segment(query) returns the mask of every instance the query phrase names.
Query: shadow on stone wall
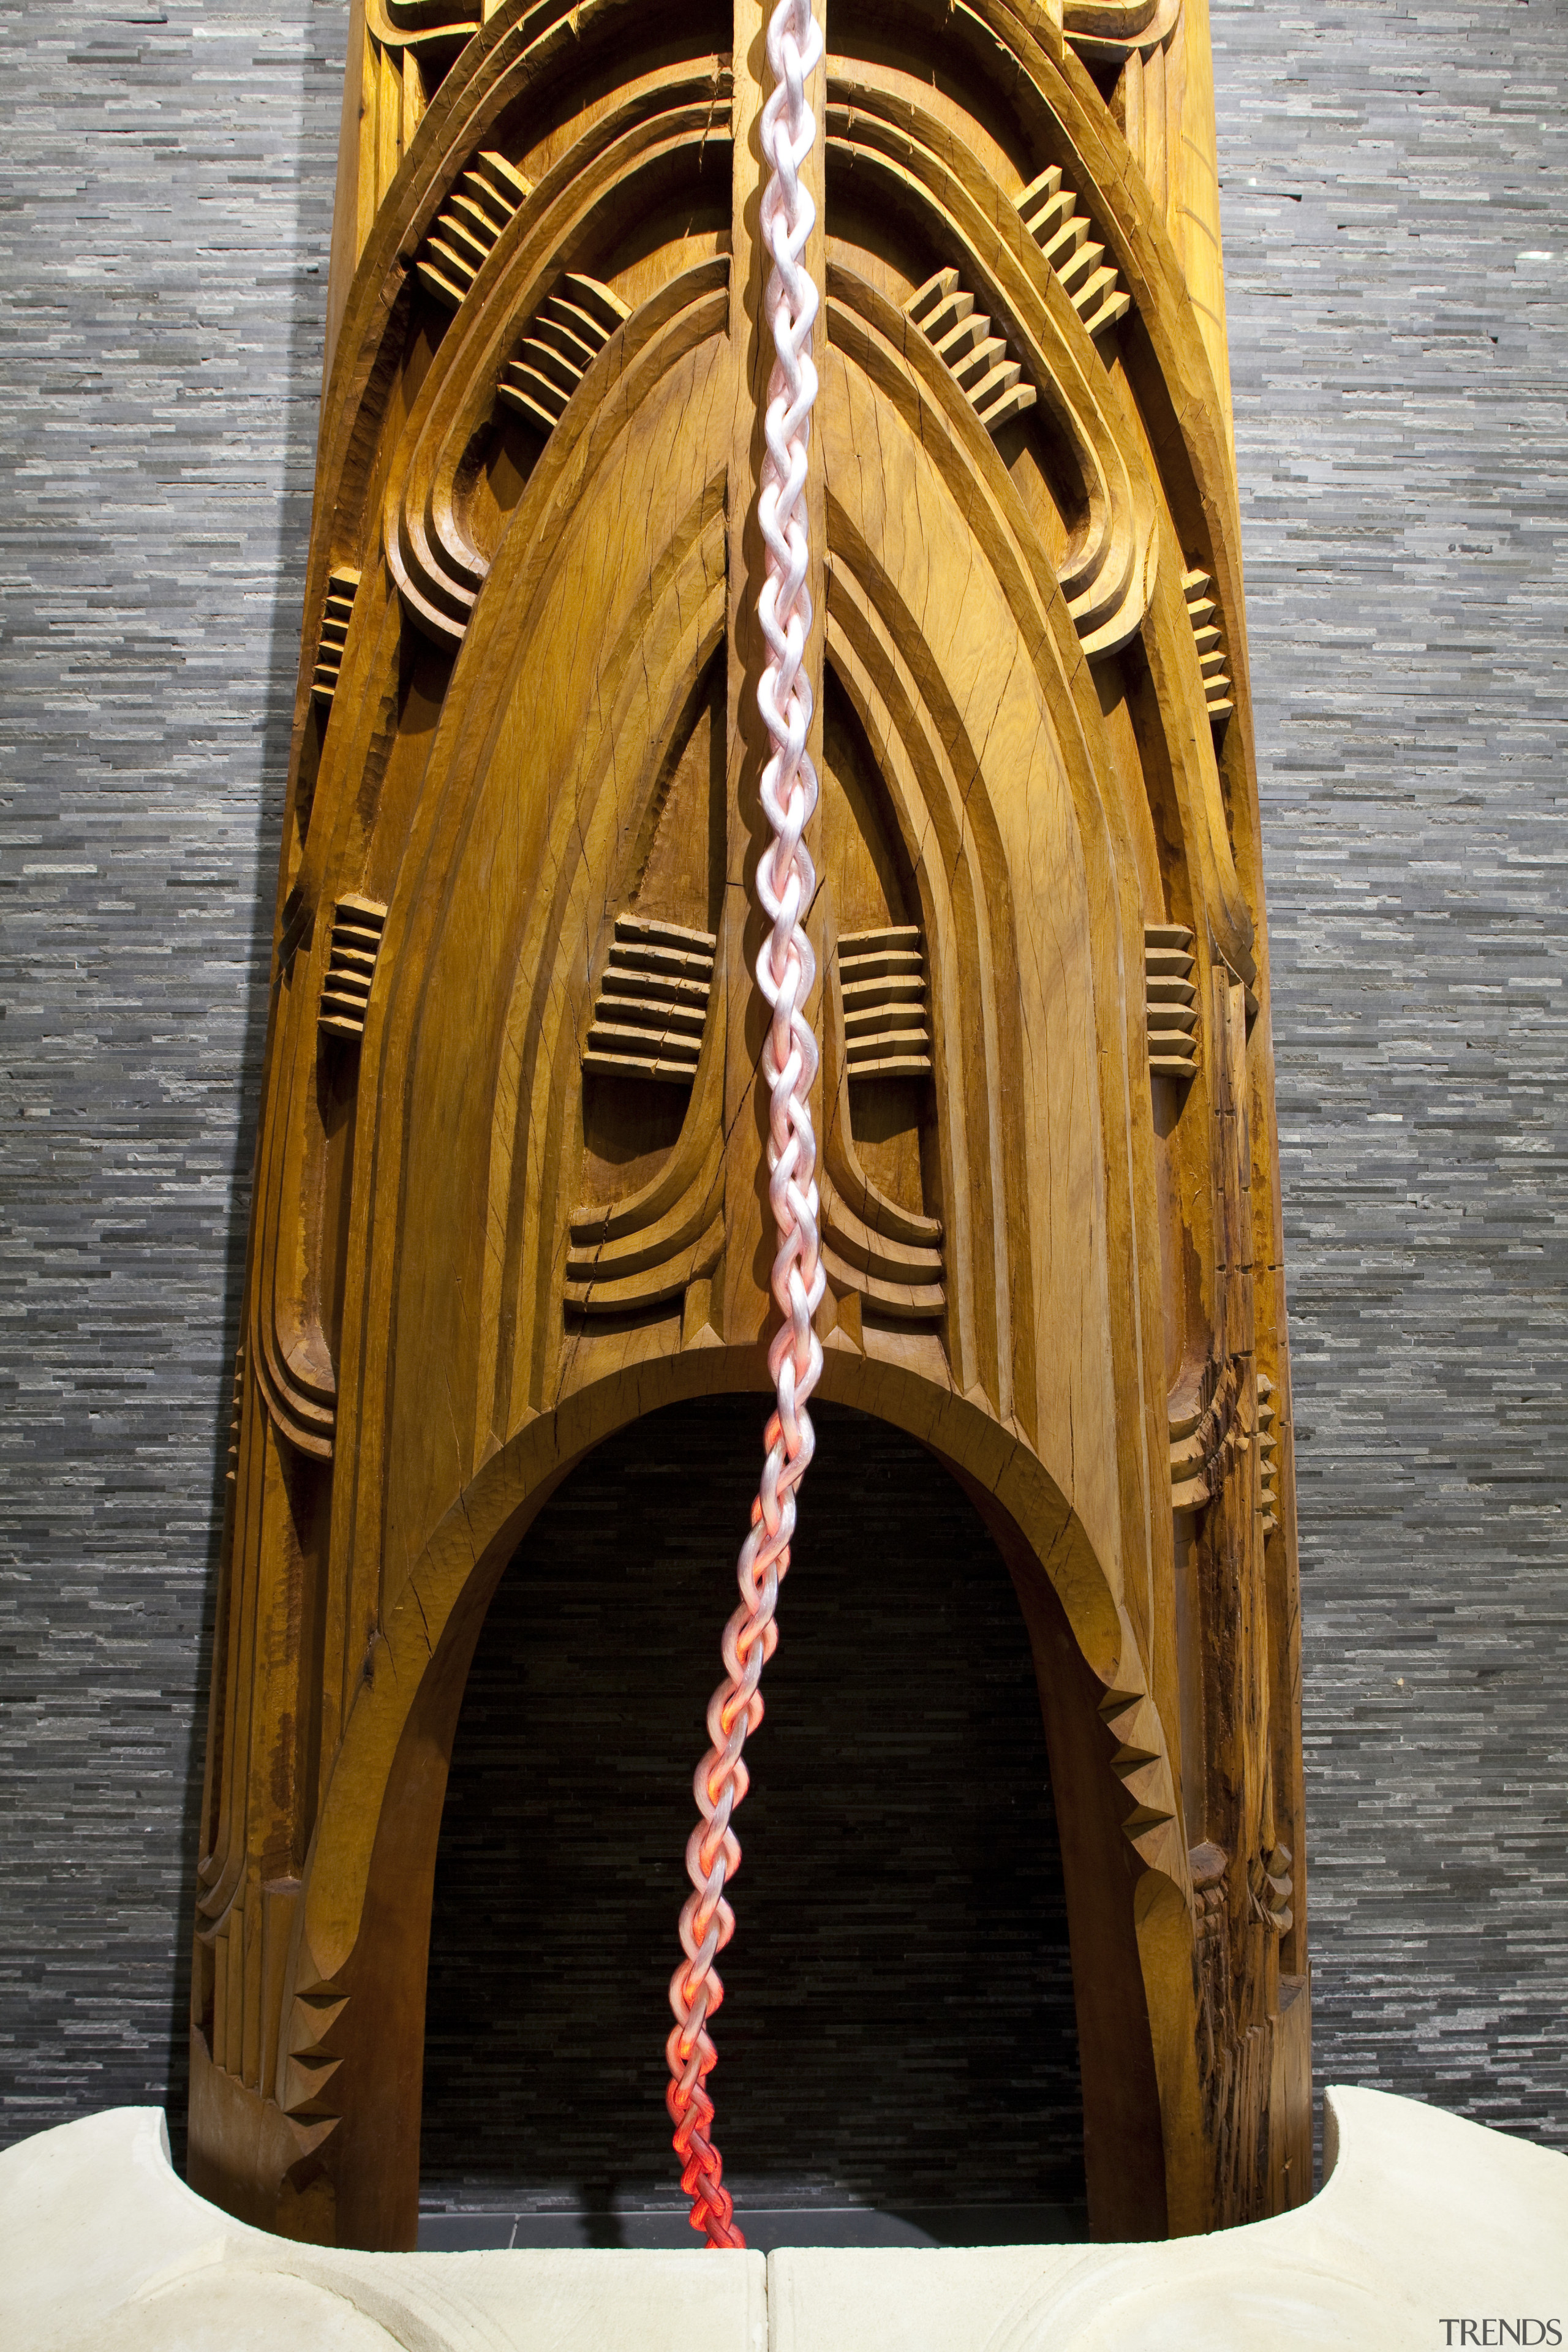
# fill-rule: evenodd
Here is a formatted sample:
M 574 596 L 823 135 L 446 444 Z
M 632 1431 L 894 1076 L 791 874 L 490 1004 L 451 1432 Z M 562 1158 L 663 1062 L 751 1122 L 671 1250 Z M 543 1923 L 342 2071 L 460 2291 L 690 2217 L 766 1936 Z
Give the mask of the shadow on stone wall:
M 214 1638 L 228 1484 L 232 1369 L 240 1338 L 255 1153 L 269 1006 L 276 892 L 301 646 L 301 599 L 310 538 L 322 373 L 323 334 L 345 26 L 337 13 L 310 8 L 306 18 L 296 87 L 277 100 L 291 107 L 298 223 L 292 248 L 278 258 L 291 278 L 280 404 L 274 398 L 267 423 L 274 430 L 281 409 L 282 442 L 277 555 L 268 617 L 264 693 L 259 714 L 260 790 L 256 802 L 255 872 L 243 989 L 243 1034 L 238 1059 L 239 1114 L 228 1178 L 223 1305 L 224 1372 L 214 1396 L 211 1443 L 213 1507 L 208 1533 L 200 1636 L 199 1704 L 192 1717 L 181 1829 L 182 1898 L 170 2011 L 167 2113 L 174 2166 L 184 2173 L 188 2096 L 192 1943 Z

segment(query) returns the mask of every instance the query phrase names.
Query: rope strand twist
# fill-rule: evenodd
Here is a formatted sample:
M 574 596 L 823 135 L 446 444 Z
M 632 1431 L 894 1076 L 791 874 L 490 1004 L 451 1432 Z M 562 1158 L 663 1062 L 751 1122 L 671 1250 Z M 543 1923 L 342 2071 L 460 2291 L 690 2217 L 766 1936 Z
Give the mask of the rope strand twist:
M 761 235 L 773 259 L 764 299 L 774 347 L 756 510 L 766 555 L 757 612 L 768 656 L 756 697 L 773 747 L 759 789 L 773 836 L 758 859 L 755 891 L 770 928 L 756 961 L 756 981 L 772 1015 L 761 1063 L 770 1092 L 770 1200 L 779 1238 L 770 1283 L 782 1317 L 767 1359 L 777 1402 L 764 1432 L 765 1461 L 737 1572 L 741 1601 L 722 1636 L 725 1678 L 710 1699 L 706 1721 L 711 1744 L 693 1777 L 699 1820 L 685 1852 L 691 1888 L 679 1921 L 684 1958 L 671 1978 L 668 2105 L 692 2225 L 712 2248 L 744 2246 L 711 2134 L 714 2107 L 705 2084 L 718 2056 L 707 2025 L 724 1998 L 715 1958 L 733 1936 L 734 1912 L 723 1891 L 742 1862 L 731 1820 L 750 1784 L 742 1748 L 762 1720 L 761 1670 L 776 1647 L 777 1591 L 789 1565 L 799 1486 L 816 1443 L 806 1404 L 820 1378 L 823 1353 L 813 1322 L 826 1286 L 819 1256 L 816 1147 L 808 1102 L 820 1055 L 805 1012 L 816 965 L 802 922 L 816 891 L 815 869 L 802 836 L 817 803 L 818 780 L 805 748 L 815 703 L 803 659 L 814 616 L 805 581 L 809 551 L 805 502 L 810 416 L 818 385 L 811 348 L 819 293 L 802 259 L 816 209 L 799 175 L 817 130 L 804 88 L 822 56 L 823 37 L 808 0 L 781 0 L 768 25 L 766 49 L 773 83 L 761 117 L 761 152 L 771 172 L 761 202 Z

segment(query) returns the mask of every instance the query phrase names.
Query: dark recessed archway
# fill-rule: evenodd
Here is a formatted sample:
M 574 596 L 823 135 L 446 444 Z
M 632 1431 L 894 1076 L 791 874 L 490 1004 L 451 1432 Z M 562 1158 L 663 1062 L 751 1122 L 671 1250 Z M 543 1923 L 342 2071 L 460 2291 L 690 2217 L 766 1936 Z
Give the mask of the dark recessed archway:
M 745 1853 L 717 2036 L 719 2137 L 752 2243 L 929 2237 L 950 2243 L 1081 2232 L 1082 2124 L 1066 1911 L 1039 1707 L 1025 1625 L 1004 1563 L 951 1474 L 908 1435 L 845 1407 L 824 1406 L 762 1728 L 749 1750 L 754 1785 L 736 1823 Z M 517 2242 L 687 2242 L 665 2118 L 663 2049 L 695 1765 L 760 1451 L 763 1400 L 744 1395 L 694 1402 L 658 1412 L 599 1446 L 541 1513 L 499 1587 L 476 1652 L 455 1744 L 436 1875 L 429 1957 L 422 2150 L 423 2243 L 506 2242 L 518 2215 Z

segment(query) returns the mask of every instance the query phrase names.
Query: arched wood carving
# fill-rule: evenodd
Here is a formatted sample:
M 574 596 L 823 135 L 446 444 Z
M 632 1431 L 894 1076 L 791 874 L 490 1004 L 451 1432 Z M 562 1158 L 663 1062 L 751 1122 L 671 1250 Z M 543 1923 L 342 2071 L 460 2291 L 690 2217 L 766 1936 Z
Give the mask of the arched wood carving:
M 289 2233 L 373 2247 L 413 2243 L 429 1889 L 452 1731 L 489 1598 L 531 1515 L 609 1430 L 670 1399 L 764 1384 L 767 1239 L 749 869 L 759 840 L 754 594 L 761 16 L 752 0 L 652 16 L 618 0 L 356 3 L 330 303 L 330 348 L 279 914 L 204 1804 L 193 2028 L 191 2179 L 237 2212 Z M 1092 2221 L 1100 2235 L 1194 2231 L 1279 2210 L 1310 2181 L 1292 1459 L 1258 826 L 1226 365 L 1205 0 L 828 2 L 813 593 L 826 620 L 816 904 L 827 1393 L 917 1433 L 964 1482 L 1009 1560 L 1035 1647 L 1072 1917 Z

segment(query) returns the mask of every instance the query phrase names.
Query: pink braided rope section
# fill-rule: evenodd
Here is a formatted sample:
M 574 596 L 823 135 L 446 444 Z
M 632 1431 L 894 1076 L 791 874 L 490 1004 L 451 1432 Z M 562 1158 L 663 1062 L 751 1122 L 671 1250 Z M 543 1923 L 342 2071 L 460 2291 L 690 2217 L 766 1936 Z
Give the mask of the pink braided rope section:
M 826 1286 L 819 1254 L 816 1150 L 808 1101 L 820 1055 L 804 1013 L 816 966 L 802 921 L 815 894 L 816 874 L 802 835 L 818 801 L 818 781 L 805 748 L 815 701 L 802 661 L 812 622 L 805 502 L 810 415 L 818 386 L 810 350 L 819 293 L 801 260 L 816 209 L 798 173 L 816 135 L 804 85 L 822 56 L 822 35 L 807 0 L 781 0 L 769 23 L 766 46 L 773 83 L 761 117 L 761 152 L 771 169 L 761 204 L 761 232 L 773 260 L 764 300 L 774 344 L 757 508 L 766 564 L 757 611 L 768 654 L 757 700 L 773 747 L 759 788 L 773 835 L 757 862 L 756 894 L 771 929 L 756 961 L 756 981 L 772 1015 L 761 1061 L 770 1092 L 770 1197 L 778 1236 L 771 1285 L 783 1318 L 768 1350 L 777 1404 L 764 1430 L 765 1461 L 737 1572 L 741 1601 L 722 1636 L 725 1676 L 707 1709 L 710 1746 L 693 1777 L 700 1820 L 686 1847 L 691 1890 L 679 1917 L 683 1960 L 671 1978 L 667 2103 L 692 2223 L 710 2247 L 744 2247 L 711 2132 L 714 2108 L 705 2084 L 718 2056 L 707 2025 L 724 1998 L 715 1958 L 733 1936 L 734 1914 L 723 1890 L 742 1862 L 731 1820 L 750 1785 L 742 1748 L 763 1717 L 760 1674 L 776 1646 L 777 1589 L 787 1570 L 796 1516 L 795 1493 L 812 1458 L 816 1438 L 806 1408 L 824 1360 L 813 1320 Z

